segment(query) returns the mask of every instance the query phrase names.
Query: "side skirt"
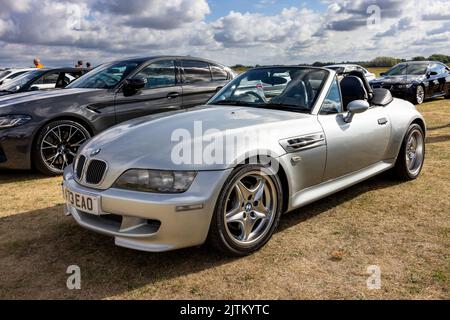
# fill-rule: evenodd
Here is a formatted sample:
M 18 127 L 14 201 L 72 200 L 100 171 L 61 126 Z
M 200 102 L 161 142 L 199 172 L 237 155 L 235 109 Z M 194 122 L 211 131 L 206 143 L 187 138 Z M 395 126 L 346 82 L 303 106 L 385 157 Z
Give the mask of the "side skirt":
M 346 175 L 337 179 L 324 182 L 318 185 L 299 191 L 291 197 L 288 212 L 311 203 L 315 201 L 352 186 L 379 174 L 392 168 L 395 166 L 396 159 L 390 159 L 375 164 L 355 172 Z

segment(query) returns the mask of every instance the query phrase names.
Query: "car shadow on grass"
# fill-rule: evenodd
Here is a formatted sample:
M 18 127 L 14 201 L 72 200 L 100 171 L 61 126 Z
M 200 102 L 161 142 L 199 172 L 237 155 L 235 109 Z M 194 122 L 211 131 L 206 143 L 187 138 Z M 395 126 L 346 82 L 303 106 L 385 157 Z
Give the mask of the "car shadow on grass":
M 301 223 L 353 199 L 367 192 L 388 188 L 404 183 L 393 177 L 391 172 L 387 171 L 377 176 L 373 177 L 354 186 L 348 188 L 305 206 L 283 215 L 278 226 L 277 232 L 281 232 L 300 223 Z
M 50 178 L 49 177 L 32 170 L 12 170 L 0 169 L 0 185 L 3 184 L 7 183 L 22 182 L 42 179 L 46 178 Z
M 0 273 L 1 299 L 34 298 L 45 299 L 49 298 L 92 299 L 100 299 L 122 294 L 145 287 L 150 290 L 147 294 L 151 297 L 151 285 L 165 280 L 181 277 L 225 264 L 235 260 L 221 255 L 206 247 L 185 249 L 173 252 L 153 254 L 116 247 L 112 238 L 88 231 L 78 226 L 72 218 L 63 216 L 62 205 L 6 217 L 0 219 Z M 277 233 L 310 219 L 319 214 L 374 189 L 386 188 L 398 183 L 382 175 L 283 216 Z M 77 265 L 81 268 L 82 289 L 73 291 L 66 289 L 67 276 L 66 271 L 70 265 Z M 176 293 L 180 286 L 174 284 L 172 289 Z

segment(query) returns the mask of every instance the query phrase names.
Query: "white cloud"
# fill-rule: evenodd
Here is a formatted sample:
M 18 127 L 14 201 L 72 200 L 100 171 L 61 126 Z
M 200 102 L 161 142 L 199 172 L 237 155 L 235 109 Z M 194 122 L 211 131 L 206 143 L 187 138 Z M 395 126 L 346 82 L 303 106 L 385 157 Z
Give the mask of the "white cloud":
M 326 12 L 319 12 L 303 7 L 291 7 L 270 15 L 233 11 L 213 21 L 206 21 L 211 9 L 206 0 L 135 0 L 131 1 L 115 0 L 0 0 L 0 66 L 11 64 L 29 65 L 34 55 L 38 56 L 49 65 L 73 64 L 77 59 L 90 60 L 95 63 L 130 56 L 147 56 L 155 54 L 188 54 L 202 56 L 218 60 L 226 64 L 242 63 L 247 64 L 298 63 L 312 62 L 318 60 L 355 60 L 370 59 L 380 55 L 396 55 L 408 58 L 416 55 L 439 50 L 443 53 L 450 53 L 449 41 L 436 45 L 430 40 L 447 38 L 446 19 L 448 1 L 438 0 L 428 3 L 418 0 L 405 2 L 397 0 L 346 0 L 326 1 L 328 5 Z M 375 3 L 381 8 L 381 24 L 377 30 L 367 29 L 368 6 Z M 73 27 L 73 12 L 67 9 L 68 5 L 74 3 L 79 6 L 79 28 Z

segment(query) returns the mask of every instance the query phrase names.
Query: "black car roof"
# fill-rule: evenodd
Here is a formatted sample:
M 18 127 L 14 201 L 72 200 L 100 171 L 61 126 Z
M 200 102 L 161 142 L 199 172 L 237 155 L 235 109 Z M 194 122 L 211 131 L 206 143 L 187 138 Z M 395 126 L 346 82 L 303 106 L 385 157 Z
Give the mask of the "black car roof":
M 108 63 L 121 62 L 129 62 L 144 63 L 148 61 L 159 59 L 186 59 L 204 61 L 224 66 L 220 63 L 216 61 L 204 58 L 197 57 L 191 56 L 168 55 L 156 55 L 158 56 L 139 57 L 124 59 L 120 59 L 111 61 Z
M 61 68 L 46 68 L 34 70 L 35 71 L 56 72 L 78 72 L 89 71 L 89 69 L 83 68 L 67 67 L 63 67 Z

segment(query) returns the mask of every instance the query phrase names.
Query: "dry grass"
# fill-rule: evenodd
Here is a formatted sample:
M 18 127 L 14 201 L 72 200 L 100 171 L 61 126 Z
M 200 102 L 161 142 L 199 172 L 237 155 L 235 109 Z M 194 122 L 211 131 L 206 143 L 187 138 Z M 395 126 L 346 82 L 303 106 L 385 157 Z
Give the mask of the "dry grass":
M 280 228 L 266 247 L 252 256 L 240 259 L 224 258 L 205 248 L 196 248 L 161 254 L 151 254 L 132 251 L 115 247 L 112 239 L 86 231 L 77 226 L 71 218 L 62 216 L 59 178 L 45 178 L 26 172 L 0 172 L 0 298 L 58 298 L 155 299 L 285 299 L 450 299 L 450 279 L 450 100 L 438 100 L 419 107 L 429 123 L 428 156 L 422 176 L 417 181 L 401 184 L 384 175 L 375 178 L 282 217 Z M 70 291 L 66 289 L 66 267 L 73 264 L 80 266 L 82 273 L 82 290 Z M 370 291 L 366 288 L 366 270 L 369 265 L 380 265 L 382 273 L 382 290 Z
M 381 67 L 378 67 L 374 68 L 368 68 L 369 72 L 375 73 L 376 77 L 380 77 L 380 74 L 389 70 L 390 68 Z

